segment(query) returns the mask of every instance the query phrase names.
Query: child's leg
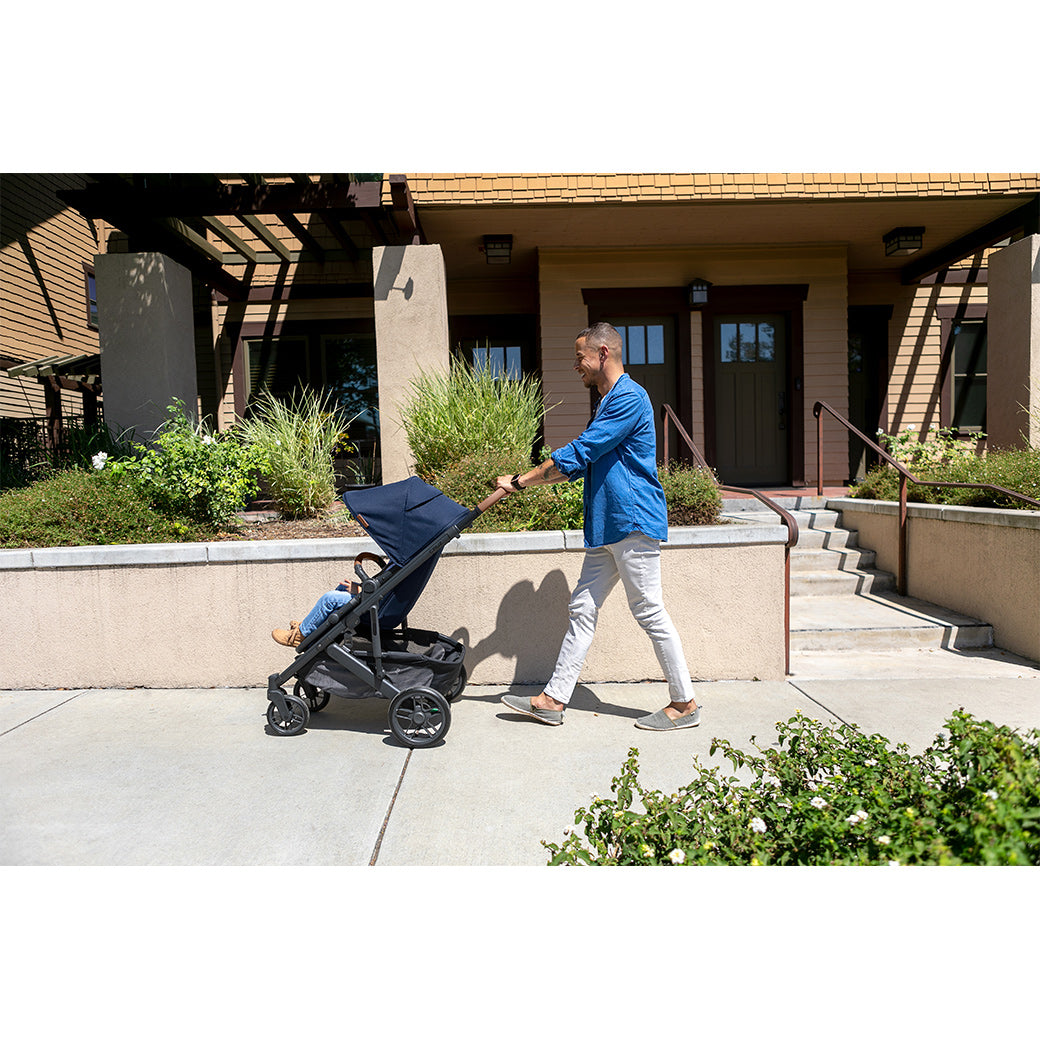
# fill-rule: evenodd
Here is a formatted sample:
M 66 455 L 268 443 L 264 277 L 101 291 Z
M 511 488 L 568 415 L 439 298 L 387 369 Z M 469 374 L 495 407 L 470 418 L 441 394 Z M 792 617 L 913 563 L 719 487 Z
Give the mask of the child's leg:
M 331 591 L 322 596 L 300 625 L 300 631 L 305 638 L 319 627 L 322 622 L 334 612 L 349 603 L 353 598 L 349 591 Z

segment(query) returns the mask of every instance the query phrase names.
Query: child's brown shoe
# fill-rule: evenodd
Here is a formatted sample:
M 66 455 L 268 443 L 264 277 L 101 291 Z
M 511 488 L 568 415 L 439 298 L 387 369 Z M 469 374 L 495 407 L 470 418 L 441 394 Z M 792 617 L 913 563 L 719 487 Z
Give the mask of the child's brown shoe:
M 292 647 L 296 647 L 302 642 L 303 636 L 299 628 L 299 623 L 296 621 L 290 621 L 290 626 L 288 630 L 278 629 L 272 631 L 272 638 L 281 645 Z

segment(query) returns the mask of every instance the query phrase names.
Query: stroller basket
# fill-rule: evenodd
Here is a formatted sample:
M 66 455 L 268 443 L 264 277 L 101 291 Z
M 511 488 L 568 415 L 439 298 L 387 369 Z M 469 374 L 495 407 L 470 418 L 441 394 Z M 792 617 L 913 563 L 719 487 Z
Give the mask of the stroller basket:
M 350 645 L 351 654 L 378 674 L 380 663 L 387 678 L 402 690 L 421 687 L 435 690 L 450 700 L 461 678 L 465 649 L 462 644 L 434 631 L 407 629 L 388 638 L 384 636 L 382 655 L 376 655 L 371 642 L 355 636 Z M 370 697 L 373 691 L 370 684 L 327 656 L 317 659 L 309 670 L 298 678 L 319 691 L 346 698 Z

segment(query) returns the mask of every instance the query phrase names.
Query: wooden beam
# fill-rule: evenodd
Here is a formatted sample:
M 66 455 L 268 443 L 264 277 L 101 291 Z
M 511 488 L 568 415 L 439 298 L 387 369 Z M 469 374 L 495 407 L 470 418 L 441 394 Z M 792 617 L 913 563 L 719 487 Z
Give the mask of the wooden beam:
M 238 253 L 248 261 L 255 264 L 257 260 L 257 253 L 236 234 L 221 221 L 211 216 L 202 216 L 203 222 Z
M 170 217 L 159 218 L 158 223 L 183 239 L 191 246 L 206 256 L 218 263 L 223 263 L 223 254 L 221 250 L 178 219 Z
M 279 217 L 285 225 L 312 254 L 319 263 L 324 263 L 325 251 L 316 240 L 293 213 L 279 213 Z
M 422 237 L 414 205 L 405 175 L 396 174 L 389 176 L 392 202 L 392 214 L 400 234 L 407 244 L 419 244 Z
M 925 277 L 1005 238 L 1023 228 L 1027 234 L 1036 234 L 1040 228 L 1040 196 L 1034 196 L 1030 201 L 1010 212 L 960 237 L 952 242 L 906 264 L 901 270 L 901 283 L 907 285 L 919 282 Z
M 289 250 L 281 240 L 257 217 L 251 214 L 240 214 L 239 219 L 256 234 L 264 242 L 268 245 L 270 249 L 282 258 L 285 262 L 289 262 L 291 258 Z
M 356 262 L 360 256 L 360 251 L 358 247 L 342 225 L 334 212 L 319 211 L 319 216 L 336 240 L 351 257 L 352 262 Z

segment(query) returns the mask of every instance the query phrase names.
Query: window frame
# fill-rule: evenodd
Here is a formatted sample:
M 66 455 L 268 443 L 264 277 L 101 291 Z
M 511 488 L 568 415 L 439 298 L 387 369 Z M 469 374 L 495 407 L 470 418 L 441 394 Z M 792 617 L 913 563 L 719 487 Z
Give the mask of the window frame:
M 954 327 L 964 322 L 974 322 L 981 321 L 986 327 L 988 315 L 988 303 L 975 303 L 964 305 L 941 305 L 936 308 L 941 324 L 942 356 L 940 370 L 940 425 L 944 428 L 953 428 L 955 359 Z M 984 441 L 988 431 L 974 427 L 962 427 L 963 435 L 978 434 Z

